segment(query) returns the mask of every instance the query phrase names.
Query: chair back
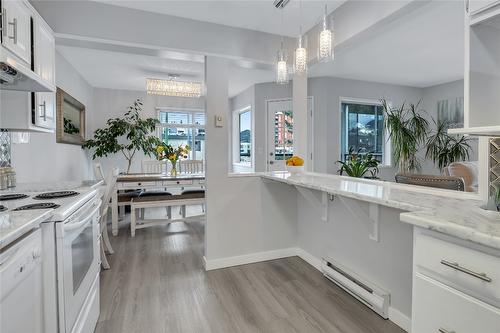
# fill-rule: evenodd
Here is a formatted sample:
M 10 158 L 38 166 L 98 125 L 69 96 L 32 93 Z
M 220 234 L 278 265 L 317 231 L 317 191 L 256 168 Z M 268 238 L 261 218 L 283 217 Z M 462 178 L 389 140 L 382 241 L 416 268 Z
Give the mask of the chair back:
M 164 173 L 164 168 L 166 163 L 165 161 L 151 160 L 143 160 L 142 163 L 142 173 L 149 174 L 159 174 Z
M 425 175 L 415 174 L 396 174 L 395 178 L 397 183 L 431 187 L 445 189 L 460 191 L 464 191 L 464 183 L 463 179 L 458 177 L 444 176 Z
M 203 160 L 181 160 L 179 163 L 179 172 L 183 173 L 192 174 L 196 174 L 203 173 L 204 171 L 204 165 Z
M 449 164 L 445 169 L 449 176 L 457 177 L 463 179 L 465 186 L 465 191 L 470 192 L 477 192 L 478 188 L 479 176 L 478 162 L 454 162 Z
M 93 162 L 94 177 L 98 180 L 106 181 L 106 179 L 103 172 L 101 164 L 97 162 L 95 162 L 94 164 Z
M 108 177 L 106 181 L 106 187 L 104 191 L 104 193 L 102 197 L 102 202 L 100 211 L 101 215 L 101 222 L 106 219 L 105 218 L 110 204 L 111 197 L 116 184 L 117 178 L 119 174 L 119 169 L 114 167 L 108 176 Z

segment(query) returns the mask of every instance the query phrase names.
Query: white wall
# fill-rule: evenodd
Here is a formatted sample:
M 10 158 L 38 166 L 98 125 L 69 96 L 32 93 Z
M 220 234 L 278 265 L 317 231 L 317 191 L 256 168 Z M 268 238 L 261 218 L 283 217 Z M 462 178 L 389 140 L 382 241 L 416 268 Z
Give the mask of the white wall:
M 197 109 L 204 110 L 204 98 L 190 98 L 159 96 L 147 95 L 145 91 L 135 91 L 94 88 L 94 112 L 92 120 L 89 125 L 89 139 L 96 129 L 104 127 L 108 119 L 123 116 L 129 106 L 138 98 L 143 102 L 143 109 L 141 117 L 146 118 L 157 118 L 158 114 L 157 107 L 164 107 L 176 109 Z M 119 167 L 121 171 L 126 171 L 127 166 L 127 162 L 121 152 L 104 158 L 99 158 L 95 160 L 100 162 L 106 172 L 113 167 Z M 131 168 L 131 172 L 141 172 L 141 161 L 144 159 L 149 159 L 154 157 L 148 157 L 139 152 L 134 158 L 133 163 Z
M 32 133 L 30 137 L 30 143 L 26 144 L 12 144 L 12 162 L 17 174 L 17 181 L 21 183 L 30 182 L 47 182 L 65 180 L 82 180 L 92 178 L 91 164 L 88 155 L 80 146 L 68 144 L 56 143 L 56 137 L 55 133 Z M 60 54 L 56 52 L 56 85 L 64 90 L 86 106 L 87 124 L 92 121 L 94 110 L 92 88 L 83 78 Z M 89 132 L 87 126 L 87 136 Z

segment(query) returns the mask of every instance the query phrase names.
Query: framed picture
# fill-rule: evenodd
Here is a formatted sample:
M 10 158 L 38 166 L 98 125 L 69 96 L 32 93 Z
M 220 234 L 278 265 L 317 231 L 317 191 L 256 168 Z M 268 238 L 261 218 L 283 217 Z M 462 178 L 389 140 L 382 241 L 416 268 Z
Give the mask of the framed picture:
M 82 145 L 85 140 L 85 106 L 73 97 L 58 87 L 56 93 L 56 108 L 57 112 L 56 133 L 56 142 L 61 143 L 65 143 L 78 145 Z
M 438 123 L 446 122 L 448 124 L 448 128 L 462 128 L 464 125 L 464 101 L 463 97 L 458 97 L 454 99 L 441 100 L 437 102 L 437 117 Z

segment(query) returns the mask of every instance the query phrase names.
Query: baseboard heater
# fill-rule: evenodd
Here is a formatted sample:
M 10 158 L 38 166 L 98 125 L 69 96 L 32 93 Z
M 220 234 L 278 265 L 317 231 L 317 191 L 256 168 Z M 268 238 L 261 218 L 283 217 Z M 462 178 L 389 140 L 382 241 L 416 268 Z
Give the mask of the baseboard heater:
M 358 276 L 341 265 L 329 259 L 322 259 L 322 271 L 325 277 L 336 284 L 385 319 L 388 319 L 388 310 L 390 302 L 390 294 L 380 288 Z

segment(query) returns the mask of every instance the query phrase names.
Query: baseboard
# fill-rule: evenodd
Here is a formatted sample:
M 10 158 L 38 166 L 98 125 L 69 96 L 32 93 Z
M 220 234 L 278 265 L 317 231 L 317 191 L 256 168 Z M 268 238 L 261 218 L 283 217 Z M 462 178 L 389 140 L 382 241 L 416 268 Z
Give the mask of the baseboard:
M 390 321 L 394 323 L 407 332 L 410 332 L 411 324 L 411 319 L 407 316 L 398 310 L 392 307 L 389 307 L 388 313 Z M 299 257 L 315 268 L 321 272 L 322 270 L 322 260 L 317 258 L 308 252 L 301 248 L 297 248 L 296 251 L 298 257 Z
M 411 318 L 410 318 L 398 310 L 392 307 L 389 307 L 388 312 L 389 316 L 389 320 L 391 321 L 407 332 L 410 332 L 411 326 Z
M 293 248 L 288 248 L 269 251 L 253 253 L 245 255 L 216 259 L 209 260 L 204 257 L 205 269 L 206 271 L 212 270 L 235 266 L 259 262 L 283 258 L 288 257 L 297 256 L 297 250 L 294 246 Z

